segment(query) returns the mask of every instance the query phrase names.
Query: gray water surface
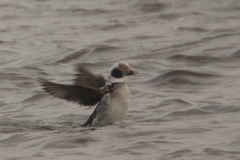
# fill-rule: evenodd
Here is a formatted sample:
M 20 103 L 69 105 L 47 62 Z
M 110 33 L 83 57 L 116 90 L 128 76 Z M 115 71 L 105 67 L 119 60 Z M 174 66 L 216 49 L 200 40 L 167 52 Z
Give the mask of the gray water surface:
M 240 31 L 240 4 L 238 0 L 166 0 L 152 1 L 130 0 L 90 0 L 86 1 L 66 0 L 2 0 L 0 4 L 0 148 L 0 157 L 4 160 L 47 160 L 51 159 L 62 160 L 90 159 L 139 160 L 216 160 L 240 160 Z M 124 121 L 120 124 L 96 128 L 84 128 L 80 127 L 92 112 L 94 108 L 85 107 L 52 97 L 43 91 L 38 81 L 40 77 L 57 83 L 72 84 L 76 65 L 81 64 L 85 65 L 93 72 L 107 77 L 111 65 L 117 61 L 125 61 L 140 74 L 124 78 L 131 91 L 131 99 L 130 108 Z

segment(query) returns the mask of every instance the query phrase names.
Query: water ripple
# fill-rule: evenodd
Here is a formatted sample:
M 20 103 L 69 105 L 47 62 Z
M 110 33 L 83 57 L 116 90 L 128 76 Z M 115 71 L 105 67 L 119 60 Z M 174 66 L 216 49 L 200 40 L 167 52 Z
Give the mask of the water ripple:
M 142 2 L 144 3 L 140 2 L 142 3 L 137 3 L 136 5 L 139 9 L 141 11 L 145 13 L 160 12 L 161 12 L 167 8 L 167 4 L 156 2 Z
M 224 57 L 222 58 L 210 56 L 199 56 L 183 55 L 179 54 L 177 55 L 173 55 L 166 58 L 166 59 L 171 61 L 175 63 L 183 62 L 185 63 L 189 63 L 193 65 L 201 65 L 217 63 L 221 62 L 225 62 L 226 60 L 226 58 Z
M 56 63 L 67 63 L 71 61 L 75 60 L 87 54 L 90 50 L 88 49 L 81 49 L 81 50 L 73 52 L 73 53 L 67 55 L 61 59 L 55 62 Z
M 210 73 L 199 72 L 187 70 L 173 70 L 164 73 L 152 79 L 147 82 L 148 83 L 154 84 L 155 87 L 170 87 L 177 88 L 192 87 L 202 87 L 205 85 L 212 85 L 217 83 L 217 81 L 214 81 L 214 78 L 222 77 L 221 76 L 216 74 Z M 204 82 L 203 80 L 204 78 Z
M 187 109 L 189 110 L 181 111 L 175 111 L 165 116 L 166 117 L 183 117 L 188 116 L 201 115 L 205 115 L 213 113 L 209 111 L 206 111 L 198 109 Z
M 207 154 L 213 156 L 229 156 L 229 158 L 231 157 L 234 158 L 232 157 L 238 158 L 234 156 L 239 155 L 240 155 L 240 152 L 234 151 L 226 151 L 218 149 L 212 148 L 207 148 L 203 151 Z
M 175 151 L 171 153 L 166 154 L 161 158 L 165 159 L 169 159 L 178 158 L 182 157 L 183 159 L 183 156 L 188 155 L 193 152 L 192 150 L 188 149 L 183 149 L 181 150 Z
M 88 137 L 84 137 L 86 136 L 82 137 L 78 137 L 80 138 L 72 137 L 64 137 L 64 140 L 58 140 L 51 142 L 47 143 L 43 148 L 46 149 L 52 149 L 56 148 L 63 149 L 67 149 L 76 148 L 80 146 L 78 145 L 86 146 L 90 143 L 92 142 L 96 142 L 96 140 L 92 138 Z
M 99 8 L 92 9 L 78 8 L 71 8 L 67 9 L 57 9 L 57 12 L 61 14 L 79 14 L 85 16 L 91 16 L 101 14 L 109 14 L 114 12 L 118 12 L 120 10 L 107 10 Z

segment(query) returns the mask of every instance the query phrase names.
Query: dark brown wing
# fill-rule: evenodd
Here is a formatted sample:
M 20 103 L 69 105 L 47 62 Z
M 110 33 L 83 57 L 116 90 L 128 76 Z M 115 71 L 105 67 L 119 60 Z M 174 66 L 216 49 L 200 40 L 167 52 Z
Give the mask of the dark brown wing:
M 68 101 L 70 101 L 86 106 L 91 106 L 95 105 L 99 102 L 100 102 L 102 98 L 105 94 L 106 93 L 104 90 L 96 88 L 86 86 L 68 85 L 58 84 L 50 82 L 45 80 L 40 80 L 41 84 L 44 88 L 43 89 L 51 95 L 58 98 L 64 99 Z
M 91 127 L 93 120 L 96 118 L 97 114 L 97 109 L 99 105 L 98 103 L 98 105 L 93 112 L 86 122 L 82 125 L 80 126 L 85 127 L 89 127 L 87 126 Z
M 87 86 L 99 88 L 104 87 L 106 85 L 106 81 L 104 77 L 100 75 L 95 75 L 90 72 L 85 68 L 81 66 L 79 66 L 77 70 L 78 70 L 79 74 L 76 74 L 75 85 L 82 86 Z

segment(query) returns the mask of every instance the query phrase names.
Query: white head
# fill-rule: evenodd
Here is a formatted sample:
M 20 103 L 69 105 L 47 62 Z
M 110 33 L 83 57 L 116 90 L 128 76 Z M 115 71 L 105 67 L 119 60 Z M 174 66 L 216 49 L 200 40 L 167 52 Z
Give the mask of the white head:
M 134 75 L 137 73 L 133 71 L 132 71 L 129 66 L 126 62 L 120 61 L 122 62 L 115 63 L 111 68 L 110 73 L 108 79 L 108 83 L 124 82 L 123 81 L 123 77 L 127 76 L 128 75 Z

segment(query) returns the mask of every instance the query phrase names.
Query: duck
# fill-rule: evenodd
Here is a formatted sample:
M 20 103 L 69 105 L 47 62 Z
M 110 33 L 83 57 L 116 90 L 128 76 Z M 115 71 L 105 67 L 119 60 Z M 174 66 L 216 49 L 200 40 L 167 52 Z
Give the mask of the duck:
M 80 126 L 85 127 L 94 127 L 111 125 L 121 123 L 125 117 L 129 107 L 130 99 L 130 92 L 128 86 L 124 83 L 123 78 L 127 76 L 137 74 L 137 72 L 132 70 L 126 62 L 121 61 L 114 64 L 110 69 L 109 75 L 107 80 L 101 75 L 96 75 L 90 72 L 84 67 L 78 67 L 78 74 L 76 74 L 75 83 L 72 85 L 59 84 L 48 81 L 44 79 L 39 80 L 44 91 L 57 98 L 64 99 L 68 101 L 74 102 L 84 106 L 96 106 L 94 110 L 90 116 L 85 123 Z

